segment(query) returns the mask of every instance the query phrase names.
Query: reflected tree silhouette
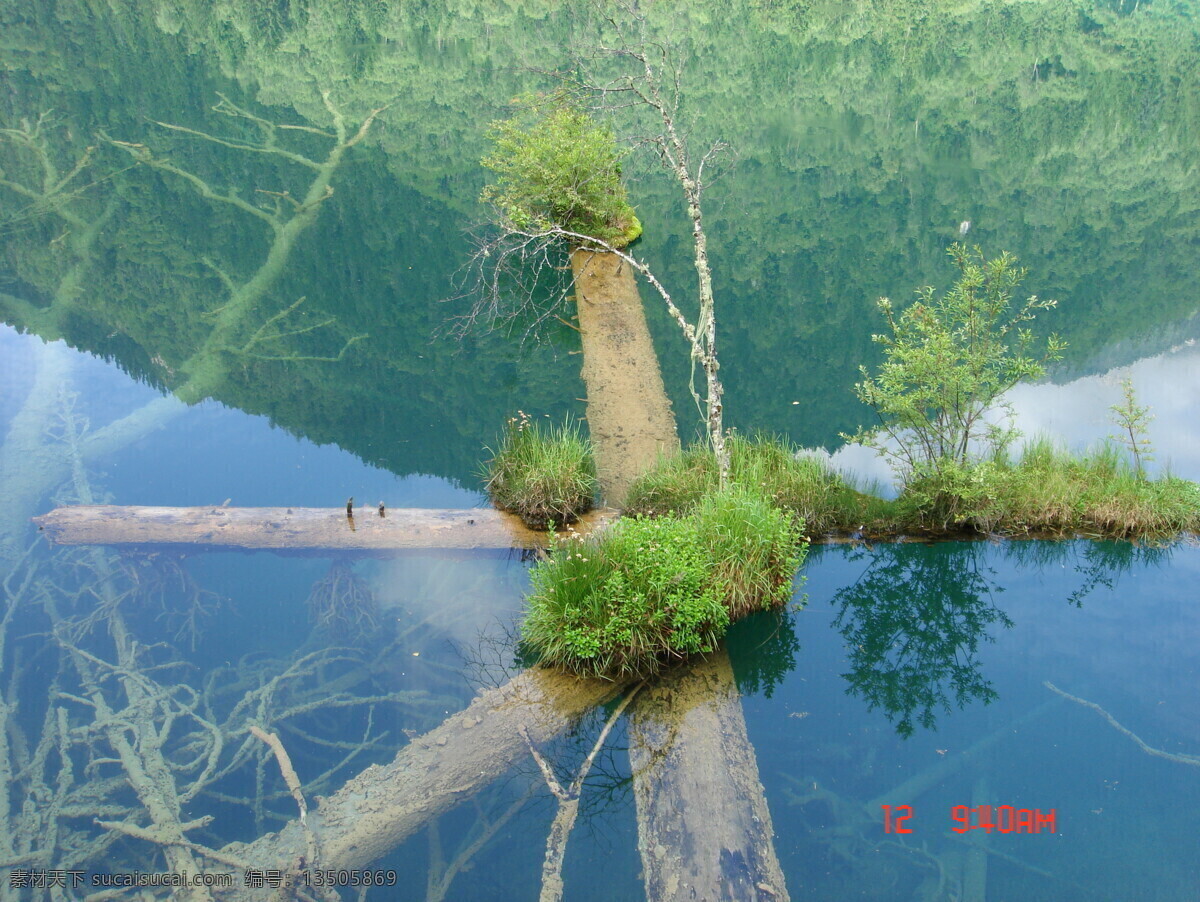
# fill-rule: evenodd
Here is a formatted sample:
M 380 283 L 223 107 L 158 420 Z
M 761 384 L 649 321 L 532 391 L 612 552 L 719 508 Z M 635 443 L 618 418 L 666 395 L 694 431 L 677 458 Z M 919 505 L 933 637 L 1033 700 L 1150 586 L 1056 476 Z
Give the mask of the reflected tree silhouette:
M 938 711 L 950 712 L 952 703 L 961 709 L 976 699 L 988 704 L 998 696 L 981 672 L 977 654 L 981 642 L 994 640 L 988 631 L 995 625 L 1011 628 L 1012 620 L 992 602 L 993 595 L 1003 590 L 996 584 L 994 572 L 984 565 L 986 547 L 980 544 L 945 543 L 936 545 L 902 544 L 875 546 L 867 569 L 855 583 L 840 590 L 832 601 L 837 614 L 833 622 L 847 642 L 850 670 L 844 674 L 851 694 L 864 699 L 870 710 L 881 709 L 902 737 L 912 736 L 917 726 L 934 730 Z
M 725 640 L 739 691 L 742 695 L 749 696 L 761 693 L 769 698 L 794 668 L 801 650 L 801 644 L 795 630 L 795 621 L 789 608 L 757 613 L 734 624 L 728 632 Z
M 1011 541 L 1004 545 L 1006 556 L 1022 567 L 1044 567 L 1052 564 L 1071 565 L 1080 578 L 1079 586 L 1066 597 L 1067 603 L 1082 608 L 1084 599 L 1099 587 L 1114 591 L 1121 577 L 1132 572 L 1136 568 L 1165 566 L 1170 562 L 1176 542 L 1157 544 L 1137 544 L 1125 541 L 1081 539 L 1067 542 L 1027 541 Z

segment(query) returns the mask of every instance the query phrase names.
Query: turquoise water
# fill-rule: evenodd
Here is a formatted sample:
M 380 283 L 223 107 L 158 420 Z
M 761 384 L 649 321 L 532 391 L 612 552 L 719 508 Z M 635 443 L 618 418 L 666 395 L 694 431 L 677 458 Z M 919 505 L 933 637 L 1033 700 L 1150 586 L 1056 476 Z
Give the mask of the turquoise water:
M 121 755 L 122 738 L 156 736 L 177 808 L 191 841 L 214 850 L 279 829 L 297 810 L 272 757 L 245 729 L 253 721 L 278 731 L 311 804 L 464 708 L 479 690 L 508 680 L 528 568 L 516 555 L 359 557 L 47 548 L 28 520 L 60 504 L 303 506 L 471 507 L 483 503 L 477 471 L 509 415 L 582 415 L 578 334 L 554 318 L 457 329 L 470 306 L 470 227 L 480 224 L 486 123 L 567 49 L 592 33 L 585 10 L 572 4 L 485 4 L 470 15 L 450 5 L 347 4 L 16 3 L 0 5 L 0 414 L 1 742 L 0 901 L 77 897 L 12 882 L 17 870 L 163 874 L 179 867 L 160 846 L 111 826 L 146 827 L 151 808 Z M 1194 4 L 895 3 L 822 11 L 803 5 L 656 6 L 651 23 L 685 50 L 685 102 L 697 144 L 721 137 L 738 151 L 708 195 L 729 424 L 821 447 L 862 478 L 889 478 L 878 460 L 839 443 L 866 416 L 851 394 L 859 363 L 874 361 L 874 299 L 951 281 L 943 250 L 963 232 L 990 253 L 1011 249 L 1030 270 L 1023 289 L 1061 301 L 1038 325 L 1068 338 L 1068 356 L 1046 381 L 1011 393 L 1020 426 L 1080 448 L 1113 432 L 1108 413 L 1128 375 L 1154 413 L 1155 467 L 1200 480 L 1196 298 L 1197 35 Z M 737 625 L 728 647 L 792 899 L 1186 900 L 1200 893 L 1195 841 L 1200 798 L 1196 548 L 1190 539 L 1163 548 L 1089 541 L 828 546 L 810 552 L 793 611 Z M 535 897 L 554 803 L 531 756 L 371 866 L 397 871 L 398 887 L 365 898 L 504 900 Z M 569 899 L 644 898 L 625 726 L 619 723 L 588 778 L 563 870 Z M 691 246 L 669 178 L 637 156 L 626 167 L 646 236 L 635 246 L 688 303 Z M 647 294 L 648 314 L 683 435 L 695 430 L 686 353 L 670 321 Z M 1054 810 L 1055 832 L 952 832 L 954 807 Z M 297 205 L 338 136 L 390 103 L 328 176 L 333 189 L 304 220 Z M 605 711 L 543 749 L 564 780 L 590 750 Z M 912 806 L 911 833 L 886 832 L 883 806 Z M 267 135 L 291 156 L 245 149 Z M 622 135 L 642 127 L 617 113 Z

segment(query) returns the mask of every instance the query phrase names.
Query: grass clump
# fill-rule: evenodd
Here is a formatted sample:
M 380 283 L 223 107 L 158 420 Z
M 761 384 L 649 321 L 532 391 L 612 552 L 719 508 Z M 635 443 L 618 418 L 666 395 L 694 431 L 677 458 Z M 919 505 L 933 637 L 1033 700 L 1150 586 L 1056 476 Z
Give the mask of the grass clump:
M 1045 440 L 1029 442 L 1016 459 L 1003 449 L 984 460 L 945 460 L 922 476 L 914 474 L 897 499 L 889 500 L 851 487 L 820 458 L 801 454 L 792 446 L 778 439 L 731 437 L 731 482 L 760 491 L 776 506 L 803 520 L 811 537 L 847 531 L 880 538 L 911 533 L 936 534 L 1078 534 L 1111 538 L 1160 538 L 1200 529 L 1200 485 L 1168 475 L 1150 479 L 1126 450 L 1107 442 L 1083 454 L 1074 454 Z M 630 488 L 626 514 L 652 516 L 687 514 L 717 489 L 718 473 L 714 455 L 702 446 L 694 446 L 678 455 L 662 459 Z
M 776 437 L 748 438 L 732 434 L 727 441 L 731 456 L 730 480 L 734 483 L 755 488 L 763 493 L 776 506 L 790 512 L 804 523 L 812 536 L 833 530 L 857 528 L 870 513 L 871 499 L 852 488 L 819 457 L 798 453 L 798 448 Z M 717 463 L 711 450 L 703 445 L 695 445 L 678 455 L 663 458 L 631 486 L 625 509 L 627 513 L 649 516 L 686 513 L 717 489 L 719 481 Z
M 496 507 L 517 514 L 530 528 L 541 529 L 568 524 L 593 507 L 597 489 L 596 468 L 590 440 L 583 435 L 578 425 L 570 421 L 556 427 L 533 423 L 522 410 L 510 419 L 500 444 L 485 472 L 485 487 Z
M 1004 455 L 968 466 L 944 469 L 940 478 L 912 482 L 898 501 L 902 520 L 931 530 L 958 529 L 1014 535 L 1033 533 L 1077 533 L 1114 538 L 1156 538 L 1200 528 L 1200 485 L 1168 475 L 1149 480 L 1122 450 L 1107 442 L 1083 454 L 1073 454 L 1043 438 L 1027 445 L 1018 461 Z
M 480 199 L 493 206 L 500 225 L 509 231 L 526 234 L 559 230 L 600 240 L 620 249 L 640 236 L 642 228 L 630 203 L 622 176 L 622 162 L 627 153 L 620 148 L 611 127 L 561 95 L 531 95 L 519 100 L 513 118 L 493 122 L 488 133 L 495 150 L 481 162 L 496 174 L 496 183 L 486 186 Z M 572 245 L 586 244 L 586 239 L 570 238 Z
M 791 598 L 792 580 L 805 554 L 798 526 L 789 514 L 774 507 L 763 494 L 733 485 L 698 502 L 690 513 L 652 518 L 627 516 L 599 534 L 553 542 L 548 558 L 533 569 L 528 615 L 522 627 L 523 646 L 543 663 L 578 674 L 616 679 L 649 675 L 689 655 L 712 651 L 731 622 L 751 612 L 783 605 Z

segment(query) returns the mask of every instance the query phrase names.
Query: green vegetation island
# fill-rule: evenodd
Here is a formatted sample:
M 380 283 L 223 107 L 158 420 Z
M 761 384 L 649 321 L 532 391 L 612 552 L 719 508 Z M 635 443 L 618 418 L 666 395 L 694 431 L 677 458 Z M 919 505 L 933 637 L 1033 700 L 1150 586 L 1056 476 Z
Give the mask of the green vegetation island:
M 515 117 L 492 125 L 495 153 L 482 162 L 498 176 L 482 195 L 493 208 L 499 234 L 483 250 L 491 266 L 529 266 L 564 244 L 575 255 L 612 255 L 640 274 L 662 297 L 706 377 L 706 393 L 691 389 L 708 427 L 706 439 L 678 453 L 662 453 L 634 479 L 621 504 L 625 517 L 590 536 L 552 534 L 548 556 L 535 567 L 521 637 L 531 659 L 578 674 L 626 680 L 648 675 L 691 655 L 712 652 L 731 623 L 749 614 L 787 604 L 808 544 L 846 536 L 866 542 L 899 538 L 1066 537 L 1161 540 L 1196 531 L 1200 518 L 1200 485 L 1168 474 L 1150 478 L 1149 408 L 1139 404 L 1132 383 L 1124 383 L 1124 401 L 1109 410 L 1116 435 L 1094 449 L 1078 454 L 1040 438 L 1013 450 L 1020 435 L 1004 395 L 1020 382 L 1040 379 L 1067 346 L 1056 334 L 1038 342 L 1030 325 L 1038 313 L 1058 305 L 1034 294 L 1018 302 L 1015 293 L 1028 274 L 1008 252 L 988 258 L 980 248 L 954 242 L 947 252 L 958 274 L 950 289 L 919 288 L 911 304 L 877 301 L 884 331 L 873 336 L 885 355 L 875 372 L 864 365 L 853 392 L 876 416 L 876 424 L 842 436 L 887 458 L 897 478 L 898 495 L 887 499 L 878 486 L 853 486 L 822 457 L 770 436 L 743 436 L 725 428 L 716 341 L 716 315 L 701 207 L 701 181 L 673 119 L 675 108 L 645 46 L 627 51 L 645 70 L 629 82 L 663 128 L 655 141 L 667 170 L 678 179 L 694 230 L 699 315 L 690 322 L 647 264 L 628 250 L 643 232 L 621 179 L 623 155 L 611 130 L 579 105 L 590 89 L 585 76 L 556 95 L 522 98 Z M 579 423 L 545 428 L 521 412 L 511 420 L 484 477 L 495 506 L 516 513 L 532 528 L 566 527 L 591 507 L 600 487 L 593 450 Z M 494 310 L 502 300 L 496 291 L 481 301 Z M 645 360 L 641 368 L 657 371 L 657 360 Z

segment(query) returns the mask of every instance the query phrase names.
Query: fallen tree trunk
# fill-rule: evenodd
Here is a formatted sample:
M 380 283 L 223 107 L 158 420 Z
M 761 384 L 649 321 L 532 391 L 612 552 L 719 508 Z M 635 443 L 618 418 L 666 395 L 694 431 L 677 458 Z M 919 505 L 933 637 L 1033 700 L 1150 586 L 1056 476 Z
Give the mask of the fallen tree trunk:
M 630 722 L 630 749 L 637 814 L 639 845 L 647 897 L 658 902 L 715 900 L 775 902 L 789 898 L 773 842 L 773 829 L 727 653 L 723 649 L 707 659 L 684 665 L 641 693 L 632 707 Z
M 253 868 L 289 870 L 302 857 L 308 856 L 309 838 L 306 827 L 320 851 L 319 869 L 362 869 L 404 841 L 433 818 L 462 803 L 529 754 L 527 742 L 545 743 L 569 728 L 591 708 L 608 700 L 622 687 L 599 679 L 583 679 L 542 669 L 526 670 L 505 685 L 482 693 L 466 709 L 404 747 L 388 765 L 368 767 L 331 796 L 319 800 L 319 806 L 303 820 L 294 819 L 279 832 L 266 835 L 249 844 L 237 843 L 225 847 L 221 854 Z M 244 887 L 235 898 L 258 899 L 265 895 Z
M 614 254 L 578 248 L 571 257 L 584 359 L 581 374 L 587 387 L 587 420 L 596 455 L 598 476 L 607 505 L 622 507 L 632 481 L 651 467 L 660 454 L 679 452 L 675 422 L 645 318 L 644 310 L 632 268 Z
M 683 666 L 641 694 L 631 709 L 630 750 L 636 799 L 639 840 L 647 897 L 653 900 L 779 900 L 789 898 L 773 844 L 771 821 L 728 657 L 723 649 L 714 656 Z M 588 387 L 588 423 L 596 454 L 598 476 L 608 504 L 622 505 L 633 481 L 653 465 L 660 454 L 678 452 L 679 441 L 632 269 L 614 254 L 579 249 L 571 256 L 584 354 L 583 376 Z
M 490 509 L 433 510 L 408 508 L 388 510 L 381 516 L 375 508 L 362 509 L 350 518 L 344 508 L 147 507 L 94 505 L 61 507 L 33 520 L 54 543 L 73 545 L 197 545 L 220 549 L 261 549 L 279 551 L 357 550 L 370 552 L 409 549 L 525 549 L 545 546 L 548 534 L 528 529 L 517 516 Z M 612 520 L 617 512 L 602 509 L 585 515 L 574 527 L 584 533 Z

